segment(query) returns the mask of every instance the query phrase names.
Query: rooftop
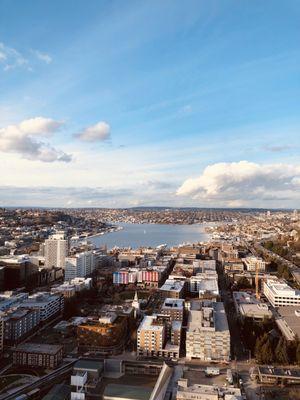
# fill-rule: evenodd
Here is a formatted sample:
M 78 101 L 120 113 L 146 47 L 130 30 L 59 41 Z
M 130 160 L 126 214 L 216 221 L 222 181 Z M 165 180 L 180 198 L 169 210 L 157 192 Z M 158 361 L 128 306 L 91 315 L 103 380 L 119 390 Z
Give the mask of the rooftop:
M 149 400 L 152 392 L 152 389 L 146 387 L 140 386 L 135 386 L 119 384 L 108 384 L 105 389 L 103 395 L 103 400 L 110 400 L 110 399 L 114 400 L 118 399 L 131 400 Z
M 58 345 L 43 344 L 33 343 L 27 343 L 29 342 L 18 345 L 15 350 L 19 351 L 23 351 L 33 353 L 44 353 L 56 355 L 55 354 L 62 349 L 62 346 Z

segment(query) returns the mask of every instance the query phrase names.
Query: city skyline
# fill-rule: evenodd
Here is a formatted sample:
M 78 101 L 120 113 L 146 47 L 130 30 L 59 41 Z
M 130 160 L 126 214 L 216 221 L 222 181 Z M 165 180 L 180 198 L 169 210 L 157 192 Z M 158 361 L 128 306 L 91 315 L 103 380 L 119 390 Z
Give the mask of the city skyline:
M 180 2 L 92 1 L 88 3 L 63 1 L 42 2 L 30 1 L 18 4 L 18 14 L 14 3 L 1 0 L 0 5 L 0 154 L 4 171 L 0 180 L 0 206 L 93 207 L 163 206 L 297 208 L 300 200 L 299 119 L 300 82 L 299 77 L 299 9 L 295 1 L 265 3 L 254 1 L 245 3 L 190 1 L 184 5 Z

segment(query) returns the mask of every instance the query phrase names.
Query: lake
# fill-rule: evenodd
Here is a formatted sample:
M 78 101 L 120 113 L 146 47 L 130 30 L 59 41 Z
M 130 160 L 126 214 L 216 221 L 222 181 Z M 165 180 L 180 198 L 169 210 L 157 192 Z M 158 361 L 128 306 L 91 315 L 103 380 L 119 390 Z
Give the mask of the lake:
M 201 241 L 208 241 L 210 237 L 205 231 L 205 227 L 209 224 L 180 225 L 164 224 L 141 224 L 117 223 L 116 225 L 123 227 L 123 229 L 118 231 L 106 233 L 103 235 L 98 235 L 87 238 L 98 247 L 106 245 L 109 249 L 115 246 L 120 247 L 130 247 L 134 248 L 150 246 L 151 247 L 155 247 L 162 244 L 166 244 L 168 247 L 184 243 L 193 243 Z

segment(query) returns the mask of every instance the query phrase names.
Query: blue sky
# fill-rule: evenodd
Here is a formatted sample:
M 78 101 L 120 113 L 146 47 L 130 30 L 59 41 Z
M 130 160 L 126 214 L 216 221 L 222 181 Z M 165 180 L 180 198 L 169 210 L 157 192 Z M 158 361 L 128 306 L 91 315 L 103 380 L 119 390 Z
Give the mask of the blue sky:
M 300 197 L 299 123 L 300 95 L 300 7 L 298 1 L 183 1 L 87 1 L 80 0 L 48 1 L 18 1 L 0 0 L 0 156 L 6 172 L 0 178 L 0 205 L 91 206 L 172 205 L 218 206 L 297 207 Z

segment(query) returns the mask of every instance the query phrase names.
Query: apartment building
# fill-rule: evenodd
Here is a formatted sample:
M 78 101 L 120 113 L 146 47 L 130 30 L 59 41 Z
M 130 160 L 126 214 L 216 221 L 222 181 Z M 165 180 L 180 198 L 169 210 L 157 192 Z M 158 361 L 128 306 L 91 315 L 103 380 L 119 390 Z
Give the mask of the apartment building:
M 18 343 L 35 331 L 38 326 L 40 322 L 40 310 L 36 309 L 17 308 L 5 312 L 2 316 L 2 320 L 4 324 L 4 345 L 14 345 Z
M 294 289 L 289 286 L 285 281 L 281 281 L 273 279 L 268 279 L 263 282 L 263 292 L 273 307 L 290 306 L 300 306 L 300 290 Z
M 207 361 L 229 361 L 230 357 L 230 335 L 227 318 L 223 303 L 219 302 L 205 301 L 200 302 L 192 302 L 191 307 L 189 312 L 187 332 L 186 333 L 186 357 L 190 359 L 197 358 Z
M 63 295 L 59 294 L 55 294 L 47 292 L 38 292 L 28 297 L 22 304 L 24 307 L 34 309 L 39 309 L 41 322 L 43 322 L 62 313 L 64 308 L 64 299 Z
M 209 294 L 216 297 L 219 296 L 218 280 L 217 277 L 211 275 L 206 273 L 199 273 L 195 275 L 190 277 L 188 281 L 189 283 L 189 291 L 192 293 L 198 293 L 200 298 L 201 297 L 206 294 Z
M 175 280 L 167 279 L 164 284 L 160 287 L 160 293 L 162 298 L 174 298 L 178 299 L 184 297 L 185 287 L 186 283 L 185 280 Z
M 92 251 L 86 251 L 81 253 L 75 254 L 74 256 L 65 258 L 65 281 L 69 281 L 78 277 L 80 278 L 84 278 L 90 275 L 94 270 L 95 266 L 95 262 L 94 255 Z
M 260 272 L 264 272 L 266 269 L 266 263 L 262 258 L 252 257 L 247 257 L 243 259 L 243 261 L 244 263 L 247 271 L 254 272 L 257 270 Z
M 175 358 L 179 358 L 182 325 L 181 321 L 174 321 L 170 322 L 169 316 L 164 317 L 163 315 L 154 315 L 150 316 L 145 316 L 140 325 L 137 332 L 137 350 L 138 356 L 147 357 Z
M 45 241 L 44 251 L 45 253 L 45 267 L 50 268 L 54 267 L 63 268 L 65 267 L 65 259 L 68 254 L 68 241 L 64 232 L 62 231 L 52 235 L 47 239 Z
M 40 368 L 48 368 L 53 369 L 57 367 L 62 361 L 63 355 L 63 347 L 59 345 L 40 344 L 34 343 L 24 343 L 16 347 L 13 351 L 13 364 L 17 365 Z
M 166 298 L 161 308 L 160 313 L 161 314 L 170 317 L 170 321 L 183 321 L 184 311 L 184 299 Z

